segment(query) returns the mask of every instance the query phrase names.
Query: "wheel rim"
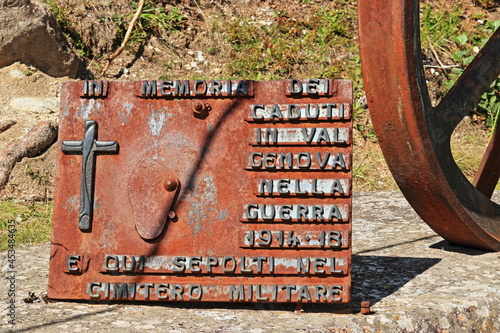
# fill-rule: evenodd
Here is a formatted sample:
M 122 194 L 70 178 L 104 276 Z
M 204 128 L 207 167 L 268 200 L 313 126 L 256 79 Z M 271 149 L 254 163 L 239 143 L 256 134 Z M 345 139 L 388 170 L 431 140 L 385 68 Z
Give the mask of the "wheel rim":
M 500 134 L 495 131 L 474 181 L 475 186 L 468 181 L 454 161 L 450 147 L 450 138 L 455 128 L 493 82 L 500 74 L 500 29 L 497 30 L 438 106 L 432 107 L 426 86 L 420 46 L 419 11 L 419 0 L 359 0 L 360 46 L 364 81 L 371 118 L 387 163 L 402 192 L 416 211 L 431 228 L 448 241 L 465 246 L 500 251 L 500 206 L 489 199 L 498 180 L 500 161 Z

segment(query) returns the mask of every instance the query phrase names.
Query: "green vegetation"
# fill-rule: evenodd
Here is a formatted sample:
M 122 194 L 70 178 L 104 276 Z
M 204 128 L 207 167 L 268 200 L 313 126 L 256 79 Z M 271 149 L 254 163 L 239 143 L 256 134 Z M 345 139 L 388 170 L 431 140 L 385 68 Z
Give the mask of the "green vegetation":
M 80 34 L 74 26 L 70 18 L 70 15 L 65 7 L 59 6 L 56 0 L 44 0 L 44 1 L 52 12 L 53 12 L 66 37 L 71 44 L 73 44 L 77 52 L 80 57 L 88 57 L 92 55 L 90 48 L 84 43 Z
M 445 71 L 447 78 L 443 83 L 439 95 L 443 96 L 453 85 L 466 68 L 473 60 L 480 49 L 488 40 L 493 33 L 500 25 L 500 20 L 490 21 L 484 19 L 484 14 L 480 12 L 474 14 L 469 21 L 474 24 L 468 27 L 463 25 L 463 11 L 459 2 L 445 8 L 432 6 L 428 4 L 423 6 L 421 21 L 422 47 L 433 50 L 433 56 L 443 63 L 449 64 L 450 69 Z M 480 101 L 473 111 L 483 118 L 486 126 L 490 133 L 494 127 L 500 111 L 500 78 L 491 84 L 490 88 L 482 97 Z M 483 1 L 483 5 L 488 5 Z
M 437 56 L 452 67 L 446 74 L 447 79 L 442 86 L 442 96 L 450 89 L 466 68 L 474 59 L 481 48 L 485 45 L 489 38 L 500 26 L 500 20 L 492 21 L 486 20 L 483 12 L 479 11 L 472 14 L 469 20 L 469 26 L 463 25 L 464 19 L 460 1 L 452 5 L 451 9 L 443 11 L 428 4 L 424 6 L 423 12 L 422 35 L 422 44 L 423 48 L 435 46 Z M 500 111 L 500 78 L 497 78 L 483 95 L 481 99 L 472 111 L 482 119 L 487 130 L 491 134 L 498 120 Z M 477 1 L 485 7 L 491 7 L 495 1 Z
M 44 242 L 50 240 L 51 230 L 52 204 L 48 202 L 42 202 L 22 203 L 11 200 L 0 201 L 0 251 L 6 250 L 8 243 L 8 231 L 9 221 L 14 221 L 16 233 L 15 232 L 16 245 L 27 244 L 35 244 Z
M 178 8 L 174 7 L 169 11 L 166 11 L 164 7 L 158 5 L 153 1 L 146 1 L 130 38 L 130 43 L 145 43 L 153 36 L 164 38 L 167 37 L 170 32 L 181 29 L 184 17 Z M 131 2 L 131 12 L 126 15 L 115 15 L 111 18 L 119 25 L 118 37 L 117 39 L 121 41 L 125 36 L 129 24 L 136 11 L 138 6 L 138 2 Z
M 230 77 L 258 80 L 271 80 L 289 78 L 292 71 L 296 68 L 306 66 L 311 77 L 327 77 L 352 76 L 351 69 L 353 65 L 354 59 L 334 59 L 335 54 L 339 56 L 356 52 L 356 46 L 351 41 L 356 33 L 356 12 L 345 8 L 333 10 L 323 7 L 312 13 L 308 19 L 290 18 L 285 12 L 276 12 L 276 24 L 258 24 L 247 18 L 238 18 L 229 22 L 227 27 L 225 41 L 230 44 L 232 48 L 227 66 Z
M 490 86 L 487 92 L 484 93 L 480 102 L 477 106 L 477 110 L 482 113 L 488 115 L 487 120 L 487 125 L 490 130 L 489 133 L 491 134 L 498 124 L 499 120 L 500 110 L 500 78 L 497 78 Z
M 226 67 L 228 77 L 235 79 L 266 80 L 277 80 L 295 77 L 342 78 L 353 80 L 354 88 L 354 117 L 364 120 L 367 116 L 363 105 L 359 105 L 358 101 L 364 94 L 361 71 L 361 64 L 357 42 L 357 11 L 350 1 L 341 0 L 335 2 L 335 7 L 327 6 L 314 9 L 307 15 L 300 17 L 293 17 L 282 11 L 275 11 L 275 23 L 269 24 L 258 23 L 246 18 L 235 18 L 227 22 L 224 33 L 226 42 L 231 46 Z M 356 129 L 360 131 L 365 138 L 376 141 L 373 129 L 367 122 L 365 125 L 357 124 Z
M 48 177 L 43 175 L 38 171 L 33 169 L 29 163 L 26 167 L 25 173 L 32 179 L 38 182 L 39 185 L 48 185 L 49 181 Z
M 484 21 L 482 19 L 470 37 L 464 34 L 451 38 L 460 49 L 452 54 L 453 58 L 457 63 L 458 67 L 452 69 L 449 80 L 445 83 L 448 90 L 453 85 L 468 65 L 472 62 L 480 48 L 485 45 L 490 35 L 500 27 L 500 20 L 494 21 Z M 490 134 L 495 127 L 500 113 L 500 76 L 492 83 L 490 87 L 483 95 L 480 101 L 474 111 L 485 118 L 486 126 L 489 130 Z
M 355 129 L 366 139 L 376 143 L 376 138 L 368 118 L 364 95 L 357 36 L 357 3 L 349 0 L 337 0 L 322 6 L 311 0 L 296 0 L 294 5 L 275 7 L 273 17 L 268 17 L 265 22 L 250 16 L 226 16 L 209 12 L 211 6 L 194 1 L 190 5 L 194 5 L 194 12 L 181 1 L 174 7 L 157 0 L 147 0 L 133 31 L 129 44 L 129 49 L 149 43 L 153 37 L 170 47 L 171 56 L 161 60 L 165 65 L 160 77 L 164 79 L 176 77 L 182 51 L 173 48 L 169 37 L 173 32 L 187 33 L 186 38 L 192 38 L 185 29 L 189 27 L 188 20 L 197 15 L 207 24 L 196 26 L 196 32 L 204 34 L 211 45 L 200 49 L 208 55 L 225 59 L 220 75 L 225 78 L 259 80 L 276 80 L 294 77 L 343 78 L 354 80 L 354 105 Z M 439 100 L 451 86 L 482 45 L 500 23 L 486 20 L 486 13 L 478 7 L 471 8 L 469 1 L 465 7 L 465 0 L 449 1 L 429 1 L 421 4 L 421 35 L 422 47 L 427 58 L 445 65 L 441 71 L 446 79 L 432 78 L 438 87 L 435 98 Z M 108 35 L 94 36 L 89 30 L 96 29 L 90 24 L 80 26 L 75 16 L 83 13 L 74 12 L 70 3 L 59 0 L 44 0 L 81 56 L 89 58 L 91 70 L 99 71 L 103 65 L 98 62 L 112 49 L 116 49 L 122 42 L 130 22 L 137 8 L 137 1 L 127 1 L 125 6 L 115 6 L 112 2 L 97 8 L 88 1 L 84 1 L 83 6 L 99 20 L 100 25 L 112 27 L 116 30 L 106 30 Z M 485 119 L 486 126 L 491 129 L 495 123 L 499 109 L 498 80 L 483 97 L 475 111 Z M 207 74 L 192 70 L 185 78 L 194 79 L 206 79 Z M 498 4 L 498 0 L 477 0 L 485 9 Z M 108 48 L 96 45 L 98 39 L 112 40 Z M 300 11 L 286 11 L 298 4 Z
M 477 2 L 481 4 L 483 7 L 488 8 L 492 7 L 495 3 L 496 2 L 498 2 L 498 0 L 477 0 Z
M 44 0 L 48 7 L 53 12 L 67 39 L 73 46 L 80 57 L 99 60 L 103 58 L 110 49 L 111 43 L 114 50 L 120 46 L 125 36 L 128 26 L 138 7 L 138 3 L 134 1 L 129 1 L 130 9 L 126 14 L 120 13 L 113 13 L 113 3 L 109 2 L 104 11 L 99 11 L 94 4 L 89 1 L 83 1 L 81 5 L 85 8 L 85 12 L 79 13 L 71 2 L 60 0 Z M 174 7 L 168 12 L 160 1 L 147 0 L 131 35 L 130 44 L 146 43 L 153 37 L 166 38 L 170 32 L 181 29 L 184 17 L 178 8 Z M 106 28 L 97 29 L 93 24 L 86 26 L 79 24 L 77 14 L 95 16 L 96 23 Z M 99 72 L 99 65 L 94 63 L 92 65 Z M 113 42 L 108 44 L 108 40 Z
M 34 67 L 30 66 L 28 66 L 28 67 L 24 72 L 25 75 L 27 76 L 31 76 L 38 72 L 38 69 Z
M 421 19 L 421 27 L 422 47 L 426 55 L 440 63 L 437 67 L 443 75 L 441 79 L 437 79 L 438 90 L 436 94 L 438 99 L 445 95 L 458 79 L 465 69 L 473 60 L 492 34 L 500 25 L 500 21 L 487 21 L 484 13 L 480 11 L 473 13 L 468 13 L 468 19 L 464 20 L 464 11 L 460 0 L 455 3 L 447 3 L 443 2 L 436 6 L 429 4 L 423 5 Z M 473 179 L 488 141 L 487 133 L 491 134 L 498 120 L 500 112 L 500 78 L 494 81 L 473 110 L 475 122 L 483 125 L 487 132 L 472 132 L 465 126 L 460 126 L 453 136 L 451 142 L 451 148 L 455 161 L 464 174 L 469 180 Z
M 429 49 L 431 46 L 441 53 L 449 54 L 450 40 L 449 42 L 450 37 L 455 36 L 461 32 L 463 28 L 461 24 L 463 12 L 458 4 L 446 7 L 440 6 L 433 6 L 429 4 L 424 4 L 422 10 L 421 19 L 421 34 L 422 48 Z

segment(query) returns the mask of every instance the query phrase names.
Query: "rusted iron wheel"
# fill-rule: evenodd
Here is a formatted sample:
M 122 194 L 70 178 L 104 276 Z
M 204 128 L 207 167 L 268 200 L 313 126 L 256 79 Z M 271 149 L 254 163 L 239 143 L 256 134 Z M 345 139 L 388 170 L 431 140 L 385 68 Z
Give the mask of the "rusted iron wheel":
M 415 210 L 433 230 L 450 242 L 465 246 L 496 251 L 500 250 L 500 206 L 490 199 L 500 175 L 500 135 L 498 131 L 493 135 L 473 185 L 468 181 L 454 161 L 450 147 L 450 138 L 455 128 L 477 102 L 490 85 L 500 75 L 500 28 L 490 39 L 454 86 L 435 108 L 431 105 L 425 80 L 420 46 L 419 19 L 419 0 L 359 0 L 360 42 L 363 73 L 368 103 L 374 126 L 387 162 L 399 187 Z

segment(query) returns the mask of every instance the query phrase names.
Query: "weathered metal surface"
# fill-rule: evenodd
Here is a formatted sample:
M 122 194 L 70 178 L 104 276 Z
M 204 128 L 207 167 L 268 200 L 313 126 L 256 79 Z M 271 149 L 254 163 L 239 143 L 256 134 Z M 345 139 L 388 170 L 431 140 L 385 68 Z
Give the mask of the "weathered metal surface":
M 490 199 L 500 178 L 500 158 L 497 157 L 500 156 L 500 129 L 496 127 L 493 133 L 484 155 L 481 161 L 473 181 L 473 185 L 483 194 Z
M 256 302 L 349 302 L 351 286 L 351 126 L 352 89 L 350 80 L 293 80 L 266 82 L 212 80 L 208 81 L 82 82 L 65 83 L 62 88 L 58 159 L 48 297 L 59 299 Z M 82 227 L 80 211 L 90 212 L 91 222 Z M 103 146 L 115 148 L 98 153 Z
M 500 29 L 496 32 L 454 86 L 437 107 L 432 107 L 427 91 L 421 57 L 419 34 L 419 2 L 415 0 L 359 0 L 360 43 L 364 80 L 371 116 L 382 150 L 395 179 L 409 202 L 426 223 L 445 239 L 457 244 L 491 250 L 500 250 L 500 207 L 480 192 L 488 193 L 499 177 L 481 177 L 497 172 L 496 168 L 500 155 L 495 153 L 497 144 L 489 149 L 476 179 L 490 178 L 477 188 L 469 182 L 457 166 L 450 151 L 450 137 L 455 128 L 492 82 L 500 73 Z

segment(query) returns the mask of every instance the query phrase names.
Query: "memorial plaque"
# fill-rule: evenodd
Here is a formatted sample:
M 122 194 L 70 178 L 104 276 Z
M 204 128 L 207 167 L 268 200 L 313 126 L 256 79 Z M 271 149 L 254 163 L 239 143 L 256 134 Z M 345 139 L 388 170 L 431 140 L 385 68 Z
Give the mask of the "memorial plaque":
M 55 299 L 83 299 L 101 301 L 186 301 L 332 303 L 350 302 L 351 289 L 351 249 L 352 85 L 350 81 L 318 79 L 292 80 L 266 82 L 227 80 L 113 82 L 85 81 L 64 83 L 62 88 L 55 199 L 48 296 Z

